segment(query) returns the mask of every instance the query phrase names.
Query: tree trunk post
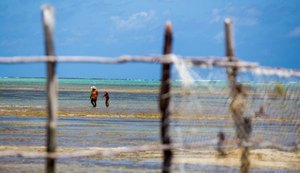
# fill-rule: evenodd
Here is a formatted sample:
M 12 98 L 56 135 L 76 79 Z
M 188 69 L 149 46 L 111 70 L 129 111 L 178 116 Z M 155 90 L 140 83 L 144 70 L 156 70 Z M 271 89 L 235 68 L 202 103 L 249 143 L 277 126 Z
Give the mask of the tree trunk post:
M 48 114 L 47 131 L 47 150 L 48 154 L 54 153 L 56 150 L 56 141 L 57 109 L 57 92 L 56 69 L 55 54 L 53 41 L 54 21 L 54 11 L 51 5 L 44 5 L 42 8 L 42 13 L 43 25 L 45 41 L 45 50 L 47 57 L 48 62 L 47 63 L 47 110 Z M 55 158 L 47 158 L 46 169 L 46 173 L 55 173 Z
M 249 150 L 249 146 L 245 145 L 248 141 L 251 131 L 251 120 L 248 118 L 243 118 L 243 114 L 245 110 L 245 103 L 246 93 L 245 89 L 242 85 L 237 82 L 237 78 L 238 68 L 236 67 L 228 67 L 227 70 L 228 79 L 228 83 L 230 90 L 231 103 L 230 104 L 230 110 L 236 129 L 236 133 L 238 141 L 238 145 L 242 151 L 241 158 L 241 162 L 240 173 L 248 173 L 250 167 Z M 230 19 L 225 19 L 225 29 L 226 57 L 229 62 L 239 61 L 235 57 L 234 52 L 234 48 L 232 30 L 232 23 Z
M 170 114 L 169 108 L 170 96 L 171 80 L 170 76 L 171 64 L 169 63 L 163 63 L 162 66 L 161 89 L 160 87 L 159 105 L 161 113 L 161 141 L 163 145 L 169 145 L 171 144 L 171 140 L 169 132 Z M 166 24 L 164 40 L 163 55 L 167 55 L 172 53 L 172 27 L 170 22 L 167 22 Z M 163 150 L 163 160 L 162 171 L 163 173 L 167 173 L 171 172 L 172 157 L 173 155 L 172 150 L 169 148 Z

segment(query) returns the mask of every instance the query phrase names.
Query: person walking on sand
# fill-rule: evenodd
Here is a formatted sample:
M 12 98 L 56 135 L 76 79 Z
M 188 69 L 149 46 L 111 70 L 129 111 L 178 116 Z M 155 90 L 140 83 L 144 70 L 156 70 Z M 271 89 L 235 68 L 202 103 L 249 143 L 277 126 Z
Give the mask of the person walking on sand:
M 95 86 L 92 86 L 91 89 L 92 89 L 90 97 L 91 101 L 91 104 L 94 106 L 92 107 L 96 107 L 97 104 L 98 92 Z
M 109 93 L 105 91 L 103 97 L 105 97 L 105 103 L 106 107 L 109 107 Z

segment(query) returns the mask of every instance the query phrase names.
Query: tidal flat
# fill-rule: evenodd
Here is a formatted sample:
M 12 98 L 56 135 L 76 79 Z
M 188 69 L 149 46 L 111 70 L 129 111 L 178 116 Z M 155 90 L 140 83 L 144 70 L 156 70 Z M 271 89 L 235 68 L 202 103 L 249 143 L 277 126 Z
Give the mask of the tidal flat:
M 93 150 L 104 151 L 113 150 L 122 147 L 133 147 L 147 145 L 158 145 L 160 142 L 160 123 L 158 118 L 148 118 L 126 117 L 117 116 L 94 116 L 90 117 L 84 116 L 62 116 L 58 118 L 57 139 L 57 149 L 58 153 L 65 153 L 77 151 Z M 120 153 L 108 156 L 96 155 L 85 157 L 63 158 L 57 160 L 57 172 L 161 172 L 162 152 L 158 149 L 151 149 L 146 151 L 128 152 Z M 22 116 L 2 115 L 0 118 L 0 151 L 27 151 L 44 152 L 46 140 L 46 118 L 38 116 Z M 173 150 L 174 154 L 172 170 L 176 172 L 239 172 L 239 166 L 240 150 L 235 148 L 226 150 L 226 157 L 220 157 L 215 149 L 215 145 L 204 147 L 198 147 L 190 148 L 178 147 Z M 251 172 L 296 172 L 300 170 L 300 157 L 299 152 L 286 152 L 269 149 L 253 149 L 250 154 L 251 166 Z M 171 133 L 174 143 L 180 143 L 184 144 L 192 142 L 206 142 L 212 134 L 216 134 L 220 128 L 220 124 L 231 120 L 221 120 L 211 119 L 205 120 L 207 126 L 191 123 L 192 121 L 186 121 L 180 120 L 171 122 L 171 128 L 174 129 Z M 0 172 L 44 172 L 45 164 L 45 159 L 41 158 L 26 158 L 14 156 L 5 156 L 0 158 Z M 227 126 L 223 127 L 227 129 L 225 134 L 234 134 L 234 129 Z

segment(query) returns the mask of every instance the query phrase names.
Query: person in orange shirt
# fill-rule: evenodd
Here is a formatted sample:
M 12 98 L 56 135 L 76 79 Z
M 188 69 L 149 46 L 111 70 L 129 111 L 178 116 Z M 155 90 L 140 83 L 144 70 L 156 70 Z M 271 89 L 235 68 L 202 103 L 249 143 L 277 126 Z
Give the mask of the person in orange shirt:
M 98 92 L 95 86 L 92 86 L 91 89 L 92 89 L 90 97 L 91 101 L 91 104 L 94 106 L 92 107 L 96 107 L 97 104 Z

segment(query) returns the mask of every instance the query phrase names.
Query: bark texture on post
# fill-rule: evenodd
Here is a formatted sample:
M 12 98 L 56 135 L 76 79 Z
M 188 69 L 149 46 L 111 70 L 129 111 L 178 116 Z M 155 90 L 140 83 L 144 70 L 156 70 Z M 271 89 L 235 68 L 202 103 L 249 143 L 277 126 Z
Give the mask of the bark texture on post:
M 227 68 L 228 82 L 230 90 L 231 103 L 230 104 L 230 111 L 235 124 L 236 129 L 236 133 L 238 141 L 238 145 L 240 146 L 242 151 L 241 160 L 241 165 L 240 172 L 244 173 L 248 173 L 250 165 L 249 156 L 249 148 L 243 144 L 247 143 L 251 132 L 251 120 L 243 117 L 243 115 L 245 108 L 245 104 L 246 92 L 243 86 L 237 82 L 237 78 L 238 68 L 236 67 L 231 67 Z M 234 49 L 232 32 L 232 28 L 230 19 L 225 19 L 225 34 L 226 52 L 226 56 L 229 62 L 238 61 L 234 57 Z
M 161 138 L 162 144 L 167 145 L 171 144 L 170 134 L 169 133 L 170 113 L 169 109 L 170 95 L 171 82 L 170 75 L 171 64 L 169 63 L 164 63 L 162 66 L 162 73 L 161 84 L 159 101 L 159 105 L 161 113 Z M 172 52 L 172 27 L 170 22 L 167 22 L 166 24 L 164 40 L 164 44 L 163 53 L 164 55 L 171 54 Z M 171 172 L 171 170 L 172 158 L 173 154 L 171 149 L 164 149 L 163 152 L 163 160 L 162 171 L 163 173 L 167 173 Z
M 48 62 L 47 65 L 47 110 L 48 114 L 47 131 L 47 151 L 49 154 L 55 152 L 56 150 L 56 126 L 57 116 L 56 118 L 57 112 L 57 92 L 56 69 L 56 64 L 54 61 L 52 62 Z M 49 5 L 44 5 L 42 8 L 43 27 L 44 31 L 45 43 L 45 49 L 46 55 L 51 57 L 50 60 L 56 60 L 55 59 L 55 54 L 53 41 L 54 19 L 54 12 L 53 8 Z M 46 172 L 49 173 L 54 173 L 55 171 L 55 159 L 51 158 L 47 158 L 46 168 Z

